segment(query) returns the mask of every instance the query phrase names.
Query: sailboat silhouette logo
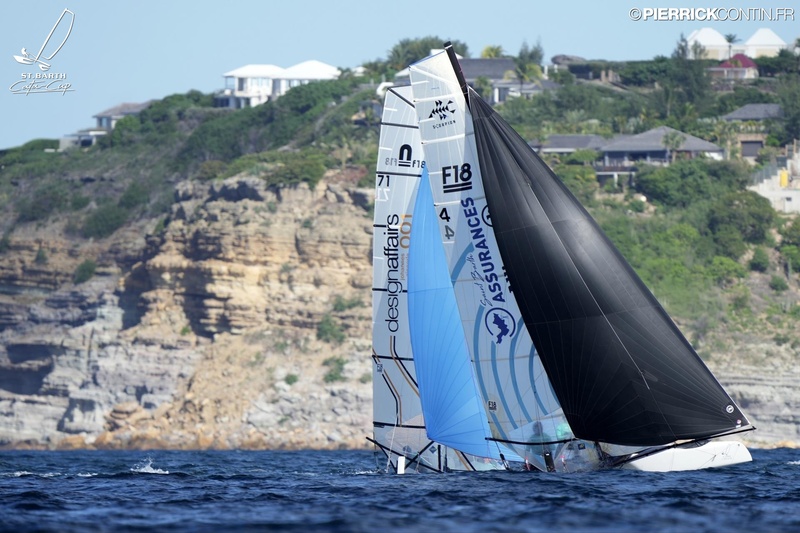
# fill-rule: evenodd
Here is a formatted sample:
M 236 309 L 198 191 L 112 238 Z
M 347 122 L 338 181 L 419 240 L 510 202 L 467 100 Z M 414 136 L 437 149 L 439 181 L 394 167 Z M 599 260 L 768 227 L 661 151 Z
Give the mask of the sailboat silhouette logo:
M 68 38 L 71 33 L 75 18 L 75 14 L 68 9 L 64 9 L 42 44 L 37 54 L 33 55 L 27 51 L 27 48 L 23 47 L 20 56 L 16 55 L 13 56 L 18 63 L 25 65 L 37 65 L 41 71 L 46 72 L 51 68 L 51 64 L 47 62 L 52 60 L 65 44 Z

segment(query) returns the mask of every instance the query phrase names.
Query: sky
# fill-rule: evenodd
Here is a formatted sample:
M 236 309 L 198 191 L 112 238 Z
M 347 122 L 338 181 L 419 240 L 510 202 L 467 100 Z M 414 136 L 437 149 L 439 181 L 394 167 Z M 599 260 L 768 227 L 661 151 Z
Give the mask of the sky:
M 34 2 L 1 2 L 0 16 L 0 149 L 17 146 L 35 138 L 57 138 L 95 125 L 94 115 L 123 102 L 141 102 L 195 89 L 208 94 L 224 87 L 223 73 L 250 63 L 273 64 L 285 68 L 312 58 L 342 68 L 353 68 L 364 62 L 387 58 L 392 47 L 402 40 L 431 36 L 467 43 L 471 57 L 478 57 L 483 48 L 492 44 L 515 56 L 525 42 L 531 46 L 541 43 L 547 64 L 555 54 L 575 55 L 588 59 L 641 60 L 670 55 L 681 35 L 707 26 L 745 41 L 759 28 L 768 27 L 789 44 L 800 36 L 800 5 L 794 0 L 743 1 L 727 0 L 678 4 L 660 0 L 560 1 L 508 0 L 503 2 L 418 0 L 391 2 L 379 0 L 231 0 L 224 2 L 169 0 L 38 0 Z M 794 9 L 794 16 L 771 21 L 694 20 L 633 20 L 638 10 L 673 7 L 704 8 L 768 8 L 776 16 L 779 9 Z M 34 57 L 65 8 L 74 13 L 74 26 L 64 42 L 65 26 L 59 26 L 50 45 L 65 42 L 50 61 L 46 73 L 35 64 L 25 66 L 14 59 L 24 47 Z M 19 89 L 38 73 L 60 76 L 46 81 L 52 88 L 68 84 L 68 91 L 26 94 Z

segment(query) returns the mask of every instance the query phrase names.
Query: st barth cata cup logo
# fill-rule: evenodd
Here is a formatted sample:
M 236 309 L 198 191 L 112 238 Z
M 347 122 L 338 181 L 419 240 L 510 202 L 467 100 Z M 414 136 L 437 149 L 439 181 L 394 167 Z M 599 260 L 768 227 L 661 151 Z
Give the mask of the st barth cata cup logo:
M 14 83 L 10 88 L 13 93 L 22 94 L 57 92 L 64 94 L 68 91 L 72 91 L 70 83 L 64 83 L 67 74 L 61 73 L 50 73 L 51 62 L 67 41 L 71 33 L 76 15 L 68 9 L 64 9 L 45 38 L 36 55 L 31 54 L 25 46 L 21 50 L 21 55 L 13 55 L 14 60 L 20 64 L 28 66 L 38 66 L 40 72 L 34 73 L 22 73 L 20 81 Z

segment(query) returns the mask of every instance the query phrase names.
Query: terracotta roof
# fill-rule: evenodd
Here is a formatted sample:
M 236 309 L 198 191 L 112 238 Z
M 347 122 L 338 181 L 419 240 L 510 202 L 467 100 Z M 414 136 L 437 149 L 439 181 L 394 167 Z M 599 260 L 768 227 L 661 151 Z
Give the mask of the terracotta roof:
M 735 54 L 734 56 L 719 65 L 720 68 L 757 68 L 757 66 L 753 60 L 743 54 Z

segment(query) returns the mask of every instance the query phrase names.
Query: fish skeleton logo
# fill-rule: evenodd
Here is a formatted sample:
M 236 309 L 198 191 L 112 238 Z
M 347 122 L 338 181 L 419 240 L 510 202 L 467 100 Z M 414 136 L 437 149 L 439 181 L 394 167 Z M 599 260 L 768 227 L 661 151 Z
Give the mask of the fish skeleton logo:
M 25 65 L 30 65 L 37 64 L 40 70 L 44 72 L 48 71 L 51 65 L 45 61 L 51 61 L 64 45 L 71 33 L 75 17 L 75 13 L 65 8 L 64 10 L 46 37 L 39 50 L 35 56 L 30 54 L 25 47 L 21 51 L 21 56 L 13 55 L 14 59 L 19 63 Z M 65 18 L 68 20 L 68 28 Z M 55 33 L 57 38 L 53 38 Z M 59 37 L 63 34 L 63 39 Z
M 445 120 L 448 116 L 448 114 L 453 114 L 456 110 L 453 101 L 449 100 L 446 104 L 443 105 L 441 100 L 436 100 L 435 105 L 428 118 L 432 118 L 436 115 L 441 120 Z M 451 106 L 453 107 L 451 110 Z
M 484 321 L 486 327 L 493 337 L 497 344 L 502 344 L 503 339 L 513 336 L 516 331 L 516 322 L 511 314 L 506 309 L 500 308 L 492 308 L 486 313 Z

